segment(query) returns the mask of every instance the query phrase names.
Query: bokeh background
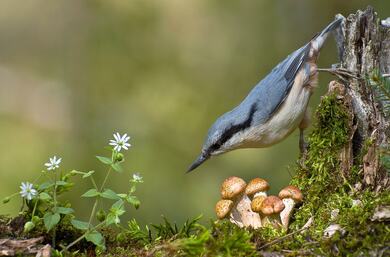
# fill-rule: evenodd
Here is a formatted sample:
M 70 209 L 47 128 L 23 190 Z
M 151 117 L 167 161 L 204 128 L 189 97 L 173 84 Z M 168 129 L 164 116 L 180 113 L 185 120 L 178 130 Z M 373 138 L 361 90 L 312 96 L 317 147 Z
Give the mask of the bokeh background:
M 130 209 L 127 218 L 134 217 L 143 224 L 161 222 L 161 215 L 179 223 L 203 213 L 205 221 L 214 216 L 214 204 L 219 198 L 220 183 L 228 176 L 237 175 L 247 180 L 257 176 L 270 180 L 273 194 L 289 183 L 298 154 L 298 132 L 294 133 L 282 143 L 267 149 L 239 150 L 210 160 L 192 173 L 185 174 L 186 169 L 198 155 L 209 126 L 221 114 L 238 104 L 255 84 L 283 58 L 309 40 L 332 20 L 336 13 L 348 14 L 371 4 L 382 17 L 390 16 L 390 1 L 346 1 L 334 0 L 322 1 L 302 0 L 298 1 L 168 0 L 102 0 L 98 1 L 62 0 L 1 0 L 0 6 L 0 198 L 18 191 L 20 181 L 32 181 L 43 168 L 43 164 L 53 155 L 62 156 L 61 170 L 96 170 L 101 180 L 106 170 L 93 156 L 107 153 L 104 149 L 113 132 L 130 133 L 132 148 L 126 154 L 125 172 L 111 176 L 109 186 L 117 192 L 126 191 L 131 174 L 138 171 L 143 175 L 145 183 L 139 186 L 138 195 L 142 203 L 140 210 Z M 79 197 L 89 186 L 88 181 L 76 180 L 77 186 L 65 196 L 77 210 L 76 215 L 83 218 L 89 214 L 90 201 Z M 338 61 L 333 41 L 329 40 L 322 52 L 319 62 L 319 67 L 327 67 Z M 310 102 L 314 109 L 332 77 L 320 73 L 320 86 Z M 0 205 L 0 214 L 16 215 L 21 202 L 14 200 L 6 205 Z

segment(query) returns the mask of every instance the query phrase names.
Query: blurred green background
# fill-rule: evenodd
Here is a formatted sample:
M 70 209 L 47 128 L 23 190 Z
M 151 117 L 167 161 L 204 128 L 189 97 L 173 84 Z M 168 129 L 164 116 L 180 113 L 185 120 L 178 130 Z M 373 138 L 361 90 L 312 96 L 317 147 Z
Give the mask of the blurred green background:
M 336 13 L 348 14 L 371 4 L 382 17 L 390 16 L 390 1 L 320 1 L 182 0 L 107 0 L 95 1 L 65 0 L 52 1 L 36 0 L 2 0 L 0 4 L 0 139 L 2 151 L 0 155 L 0 198 L 17 191 L 21 181 L 32 181 L 43 168 L 43 164 L 53 155 L 62 156 L 61 170 L 97 170 L 101 180 L 105 169 L 93 156 L 106 154 L 105 148 L 113 132 L 130 133 L 132 147 L 126 154 L 125 173 L 112 175 L 109 186 L 117 192 L 126 191 L 131 173 L 140 172 L 144 177 L 145 183 L 139 186 L 138 195 L 142 203 L 140 210 L 130 209 L 129 216 L 135 217 L 143 224 L 161 222 L 161 214 L 178 223 L 202 213 L 207 219 L 214 216 L 214 204 L 219 198 L 220 183 L 228 176 L 237 175 L 247 180 L 259 176 L 271 181 L 271 193 L 276 194 L 283 186 L 288 184 L 292 174 L 288 167 L 294 165 L 298 155 L 298 136 L 297 131 L 283 142 L 270 148 L 235 151 L 210 160 L 192 173 L 185 174 L 186 169 L 197 156 L 209 127 L 218 116 L 238 104 L 255 84 L 283 58 L 309 40 L 332 20 Z M 79 197 L 89 186 L 88 181 L 78 181 L 78 186 L 66 195 L 76 209 L 78 216 L 87 216 L 92 203 Z M 322 52 L 319 62 L 320 67 L 327 67 L 338 61 L 333 41 L 329 40 Z M 320 73 L 320 85 L 310 104 L 316 107 L 332 76 Z M 0 214 L 16 214 L 21 202 L 14 200 L 7 205 L 0 205 Z

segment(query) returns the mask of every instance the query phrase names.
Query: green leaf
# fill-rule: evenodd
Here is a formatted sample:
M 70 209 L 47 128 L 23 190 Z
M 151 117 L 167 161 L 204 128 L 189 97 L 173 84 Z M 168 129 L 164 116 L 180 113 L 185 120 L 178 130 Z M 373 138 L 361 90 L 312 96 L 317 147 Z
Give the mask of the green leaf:
M 109 158 L 101 156 L 96 156 L 96 158 L 100 161 L 105 164 L 110 165 L 112 164 L 112 160 Z
M 107 216 L 106 221 L 106 225 L 109 225 L 114 223 L 119 225 L 120 221 L 119 217 L 125 213 L 123 200 L 119 200 L 116 202 L 111 206 L 109 214 Z
M 39 195 L 39 199 L 46 201 L 44 200 L 50 200 L 51 198 L 51 196 L 47 193 L 45 192 L 41 192 Z
M 87 241 L 91 242 L 97 246 L 104 246 L 104 238 L 100 232 L 99 234 L 99 232 L 95 230 L 87 233 L 86 233 L 85 237 Z
M 54 213 L 48 212 L 50 213 L 46 213 L 43 218 L 44 220 L 44 224 L 47 231 L 49 231 L 56 225 L 57 225 L 60 220 L 60 215 L 58 213 Z
M 111 208 L 112 209 L 119 209 L 123 208 L 123 200 L 119 199 L 121 200 L 119 200 L 112 205 Z
M 137 185 L 133 184 L 130 189 L 129 191 L 130 193 L 134 193 L 136 190 L 136 186 Z
M 95 197 L 100 195 L 100 194 L 97 190 L 93 188 L 94 189 L 91 189 L 86 192 L 81 196 L 83 197 Z
M 60 180 L 61 181 L 56 181 L 57 186 L 63 186 L 68 185 L 68 182 Z
M 113 213 L 109 213 L 106 218 L 105 223 L 106 221 L 106 226 L 108 226 L 112 224 L 118 224 L 120 221 L 119 217 Z
M 71 223 L 75 228 L 82 230 L 87 230 L 89 228 L 89 224 L 90 223 L 81 221 L 79 220 L 73 219 L 72 218 Z
M 132 205 L 137 209 L 139 208 L 140 204 L 140 203 L 139 199 L 135 196 L 128 196 L 126 199 L 127 202 Z
M 54 183 L 49 182 L 45 182 L 41 184 L 40 184 L 38 188 L 38 191 L 44 190 L 53 186 L 54 186 Z
M 95 172 L 96 171 L 92 170 L 88 172 L 83 175 L 82 178 L 87 178 L 91 176 L 91 175 L 95 173 Z
M 104 198 L 108 199 L 119 200 L 120 198 L 120 196 L 110 189 L 106 189 L 102 194 L 101 192 L 101 196 Z
M 118 163 L 114 163 L 112 164 L 111 165 L 111 166 L 114 170 L 118 172 L 122 172 L 123 170 L 120 164 Z
M 8 203 L 11 199 L 10 197 L 5 197 L 2 201 L 3 205 L 4 204 Z
M 85 172 L 77 171 L 78 170 L 73 170 L 69 172 L 71 173 L 69 174 L 76 175 L 82 175 L 87 174 Z
M 61 207 L 55 207 L 57 208 L 53 208 L 53 212 L 61 214 L 70 214 L 74 212 L 75 211 L 71 208 Z
M 121 198 L 126 198 L 127 196 L 127 194 L 119 193 L 120 194 L 116 194 Z

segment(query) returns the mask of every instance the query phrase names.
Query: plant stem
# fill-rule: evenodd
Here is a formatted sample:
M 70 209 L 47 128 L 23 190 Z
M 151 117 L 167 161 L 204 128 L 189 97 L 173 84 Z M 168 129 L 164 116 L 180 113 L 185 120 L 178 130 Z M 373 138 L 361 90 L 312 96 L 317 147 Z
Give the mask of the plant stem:
M 88 229 L 85 233 L 71 243 L 65 248 L 61 251 L 61 253 L 68 250 L 73 246 L 86 237 L 87 233 L 91 231 L 92 230 L 96 230 L 105 224 L 104 220 L 103 222 L 100 223 L 93 228 L 92 229 Z
M 88 229 L 84 234 L 71 243 L 64 249 L 60 252 L 66 251 L 73 246 L 83 239 L 84 239 L 87 233 L 92 230 L 96 230 L 97 229 L 105 224 L 105 221 L 103 221 L 91 229 L 89 227 Z M 98 192 L 102 192 L 106 183 L 111 172 L 112 168 L 110 167 L 107 172 L 102 184 L 100 188 L 100 191 L 95 181 L 91 175 L 91 179 L 92 183 L 94 186 L 98 191 Z M 97 206 L 98 206 L 99 201 L 99 197 L 96 197 L 89 219 L 88 226 L 90 226 L 92 222 L 92 220 L 95 215 Z M 112 158 L 113 160 L 113 155 Z
M 66 251 L 73 246 L 83 239 L 85 238 L 86 234 L 85 232 L 83 235 L 82 235 L 71 243 L 60 252 Z
M 54 186 L 53 197 L 54 205 L 54 209 L 56 209 L 57 205 L 57 197 L 56 193 L 57 189 L 57 174 L 54 170 Z M 52 247 L 55 248 L 56 238 L 56 226 L 54 226 L 53 231 Z
M 95 216 L 97 206 L 98 206 L 99 201 L 99 197 L 100 196 L 96 197 L 95 202 L 92 209 L 89 220 L 88 224 L 91 225 L 93 217 Z M 100 188 L 99 192 L 102 192 L 106 183 L 111 172 L 111 167 L 110 167 L 107 172 L 104 180 Z M 97 190 L 98 188 L 95 181 L 91 175 L 92 184 L 93 183 L 96 188 Z
M 93 207 L 93 208 L 90 215 L 88 223 L 88 226 L 90 226 L 92 222 L 92 220 L 95 214 L 97 206 L 99 201 L 99 197 L 96 197 Z
M 94 175 L 90 176 L 91 181 L 96 190 L 98 190 L 98 187 L 93 177 L 93 176 Z
M 33 185 L 34 184 L 42 177 L 42 173 L 33 181 Z
M 110 167 L 107 172 L 104 180 L 101 186 L 100 191 L 101 192 L 103 190 L 109 176 L 112 169 L 111 167 Z
M 39 200 L 40 199 L 36 199 L 36 202 L 35 202 L 31 217 L 32 218 L 33 218 L 36 210 L 37 204 Z

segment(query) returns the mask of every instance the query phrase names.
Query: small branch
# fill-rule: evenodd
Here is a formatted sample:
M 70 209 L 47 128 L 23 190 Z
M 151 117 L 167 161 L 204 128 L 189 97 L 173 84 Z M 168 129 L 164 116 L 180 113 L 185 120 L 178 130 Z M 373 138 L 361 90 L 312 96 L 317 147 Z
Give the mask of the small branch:
M 286 235 L 276 239 L 270 242 L 265 244 L 258 248 L 258 250 L 261 250 L 270 246 L 278 243 L 289 237 L 290 237 L 307 229 L 311 226 L 313 221 L 313 217 L 311 217 L 305 225 L 300 229 L 290 233 Z

